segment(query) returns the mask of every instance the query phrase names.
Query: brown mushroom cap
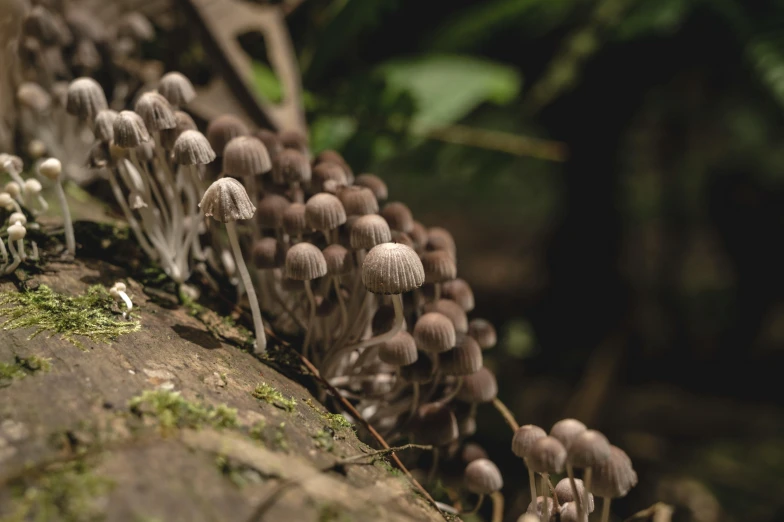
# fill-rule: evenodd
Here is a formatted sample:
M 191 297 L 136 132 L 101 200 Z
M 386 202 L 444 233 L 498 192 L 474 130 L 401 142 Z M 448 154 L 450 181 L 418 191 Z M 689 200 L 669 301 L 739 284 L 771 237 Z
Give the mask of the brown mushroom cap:
M 99 111 L 95 118 L 93 130 L 96 138 L 102 142 L 107 143 L 114 141 L 114 132 L 113 128 L 114 122 L 118 114 L 117 112 L 106 108 L 105 110 Z
M 92 121 L 99 112 L 108 108 L 108 104 L 103 89 L 94 79 L 86 77 L 82 77 L 74 80 L 67 86 L 66 110 L 68 113 L 78 117 L 81 121 Z
M 286 273 L 286 277 L 294 280 L 303 281 L 309 281 L 323 276 L 327 274 L 327 263 L 322 253 L 317 247 L 312 244 L 303 242 L 293 245 L 287 252 L 285 265 Z
M 575 419 L 567 418 L 556 422 L 551 429 L 550 436 L 554 437 L 560 441 L 567 450 L 574 439 L 586 430 L 588 428 L 583 423 Z
M 520 427 L 516 430 L 512 440 L 512 450 L 515 455 L 521 458 L 527 458 L 528 453 L 535 442 L 539 439 L 547 436 L 546 432 L 541 428 L 537 426 L 529 424 Z
M 306 213 L 306 208 L 304 203 L 292 203 L 283 210 L 282 222 L 283 230 L 288 234 L 294 236 L 301 235 L 307 230 Z
M 545 507 L 545 498 L 539 495 L 534 501 L 532 500 L 527 509 L 527 514 L 533 514 L 537 516 L 539 521 L 543 516 Z M 547 497 L 546 499 L 547 507 L 550 514 L 554 513 L 554 503 L 552 497 Z
M 306 206 L 306 220 L 309 227 L 315 230 L 326 231 L 333 230 L 346 222 L 346 213 L 339 199 L 333 195 L 326 193 L 318 193 L 308 199 Z
M 446 446 L 458 438 L 459 434 L 456 417 L 451 409 L 447 406 L 440 403 L 430 403 L 421 405 L 418 409 L 414 422 L 416 438 L 424 444 L 431 444 L 435 446 Z
M 224 223 L 232 221 L 251 219 L 257 210 L 250 200 L 244 187 L 234 178 L 226 177 L 218 180 L 211 184 L 206 191 L 199 206 L 205 215 Z
M 424 270 L 419 256 L 410 248 L 400 244 L 390 243 L 383 243 L 372 248 L 365 258 L 362 268 L 362 280 L 368 291 L 378 294 L 401 294 L 412 290 L 421 286 L 424 281 Z
M 337 195 L 344 207 L 348 215 L 360 215 L 375 214 L 379 211 L 378 203 L 375 196 L 370 189 L 358 186 L 347 186 L 339 189 Z
M 467 442 L 463 447 L 461 451 L 460 457 L 463 462 L 467 464 L 475 460 L 482 458 L 487 458 L 488 456 L 487 452 L 478 444 L 471 442 Z
M 568 449 L 568 457 L 569 461 L 574 467 L 581 468 L 592 467 L 609 458 L 610 458 L 610 444 L 607 438 L 601 433 L 595 430 L 588 429 L 573 439 Z
M 269 171 L 272 167 L 271 160 L 264 144 L 257 138 L 250 136 L 239 136 L 230 140 L 226 145 L 223 152 L 223 168 L 224 172 L 231 175 L 245 177 L 259 175 Z
M 356 177 L 353 184 L 370 189 L 373 193 L 378 201 L 385 201 L 388 197 L 388 191 L 386 183 L 378 176 L 366 173 Z
M 261 141 L 265 146 L 273 164 L 277 164 L 277 158 L 284 149 L 276 133 L 266 129 L 259 129 L 252 134 Z
M 474 294 L 469 284 L 464 279 L 456 278 L 445 282 L 442 286 L 442 297 L 453 300 L 461 306 L 466 313 L 471 312 L 475 306 Z
M 284 212 L 291 204 L 285 197 L 275 194 L 268 193 L 258 201 L 258 209 L 257 222 L 261 228 L 270 229 L 276 229 L 282 227 Z
M 418 354 L 415 342 L 412 336 L 407 331 L 400 331 L 393 337 L 379 346 L 379 358 L 381 361 L 394 366 L 406 366 L 415 363 L 418 358 Z
M 196 130 L 185 130 L 179 136 L 174 143 L 172 151 L 174 160 L 181 165 L 196 165 L 207 164 L 213 161 L 217 157 L 205 136 Z
M 467 376 L 478 372 L 482 367 L 483 361 L 481 349 L 476 341 L 472 338 L 468 336 L 462 336 L 454 348 L 439 355 L 440 365 L 440 369 L 445 375 L 460 376 Z
M 113 127 L 114 140 L 116 145 L 123 148 L 130 149 L 135 148 L 150 140 L 150 135 L 141 117 L 133 111 L 121 111 L 114 120 Z
M 574 502 L 575 500 L 570 481 L 568 478 L 563 478 L 555 487 L 555 492 L 559 502 L 562 504 Z M 585 485 L 581 479 L 575 479 L 575 484 L 578 494 L 582 499 L 586 499 Z M 589 513 L 593 512 L 595 508 L 593 495 L 590 493 L 587 494 L 587 512 Z
M 311 180 L 312 173 L 310 164 L 306 156 L 297 150 L 288 148 L 284 148 L 277 157 L 276 181 L 281 184 L 292 183 L 307 182 Z
M 456 334 L 454 325 L 450 319 L 442 314 L 435 312 L 422 314 L 414 326 L 413 335 L 419 349 L 431 353 L 440 353 L 449 351 L 456 345 Z
M 358 250 L 363 249 L 368 250 L 379 244 L 391 242 L 391 235 L 389 227 L 386 221 L 380 216 L 373 214 L 361 216 L 352 222 L 350 234 L 350 244 L 352 248 Z
M 610 446 L 611 453 L 610 457 L 593 468 L 593 480 L 591 486 L 591 491 L 596 495 L 607 498 L 619 498 L 624 496 L 637 484 L 638 480 L 637 475 L 632 466 L 631 460 L 625 452 L 616 446 Z
M 540 473 L 562 473 L 566 460 L 566 450 L 561 442 L 557 439 L 551 436 L 547 436 L 539 439 L 534 442 L 529 451 L 527 457 L 529 467 L 534 471 Z
M 249 134 L 248 128 L 242 120 L 235 116 L 230 114 L 225 114 L 212 119 L 206 128 L 206 136 L 214 151 L 218 154 L 222 154 L 227 143 L 233 138 Z
M 409 208 L 404 204 L 400 202 L 392 202 L 385 205 L 381 212 L 381 216 L 388 221 L 390 229 L 396 230 L 407 233 L 411 231 L 414 223 L 413 216 Z
M 323 162 L 314 166 L 312 170 L 312 186 L 314 190 L 323 190 L 326 183 L 331 180 L 336 182 L 338 186 L 346 186 L 348 182 L 345 169 L 341 165 L 331 162 Z
M 172 108 L 167 99 L 157 92 L 146 92 L 139 97 L 134 108 L 135 112 L 140 115 L 149 132 L 153 133 L 165 129 L 171 129 L 176 127 L 177 121 Z
M 256 268 L 261 269 L 267 269 L 280 268 L 284 266 L 286 257 L 287 249 L 283 243 L 274 238 L 266 237 L 258 240 L 254 243 L 253 252 L 253 257 Z
M 480 495 L 488 495 L 500 490 L 503 486 L 503 480 L 500 471 L 494 463 L 485 458 L 480 458 L 469 463 L 466 468 L 464 474 L 465 485 L 470 492 Z
M 450 254 L 445 251 L 433 251 L 422 254 L 422 263 L 425 270 L 425 279 L 427 283 L 440 283 L 454 279 L 457 274 L 457 268 Z
M 337 244 L 333 244 L 326 247 L 322 252 L 327 264 L 327 274 L 335 276 L 344 275 L 350 273 L 354 267 L 353 259 L 351 252 L 341 245 Z
M 425 312 L 438 312 L 448 317 L 453 323 L 458 334 L 466 334 L 468 331 L 468 320 L 466 315 L 462 308 L 458 304 L 453 301 L 445 299 L 440 299 L 436 301 L 427 303 L 425 306 Z
M 428 230 L 428 237 L 427 250 L 445 250 L 451 253 L 456 260 L 456 245 L 453 237 L 449 231 L 442 227 L 430 227 Z
M 470 320 L 468 334 L 475 339 L 483 350 L 493 348 L 497 342 L 497 336 L 495 328 L 489 321 L 479 318 Z
M 456 397 L 460 400 L 464 402 L 475 404 L 491 402 L 496 398 L 498 391 L 497 381 L 495 376 L 488 368 L 484 367 L 474 373 L 463 377 L 463 381 L 462 385 L 458 391 Z
M 173 71 L 162 76 L 159 85 L 158 90 L 162 96 L 166 98 L 173 107 L 180 107 L 186 105 L 196 97 L 196 93 L 194 87 L 188 78 L 179 72 Z
M 161 143 L 165 150 L 172 150 L 179 136 L 186 130 L 197 130 L 197 127 L 190 115 L 182 111 L 175 111 L 174 114 L 177 124 L 174 128 L 161 130 L 160 133 Z M 211 145 L 209 150 L 212 151 Z

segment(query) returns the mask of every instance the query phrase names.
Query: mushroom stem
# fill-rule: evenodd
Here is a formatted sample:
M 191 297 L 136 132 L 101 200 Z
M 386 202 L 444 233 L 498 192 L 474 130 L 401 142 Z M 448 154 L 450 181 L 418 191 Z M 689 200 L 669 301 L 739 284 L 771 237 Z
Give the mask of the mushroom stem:
M 6 249 L 5 244 L 2 238 L 0 236 L 0 256 L 2 256 L 3 268 L 8 261 L 8 253 Z
M 8 274 L 14 272 L 21 262 L 22 260 L 14 245 L 12 240 L 9 239 L 8 246 L 13 258 L 13 262 L 5 269 L 5 274 Z
M 59 178 L 55 184 L 55 189 L 63 216 L 65 237 L 67 250 L 71 256 L 75 256 L 76 248 L 74 231 L 70 212 L 61 180 Z
M 309 317 L 307 326 L 305 339 L 303 345 L 303 355 L 307 358 L 310 341 L 315 324 L 316 306 L 315 299 L 312 291 L 310 279 L 303 281 L 305 290 L 309 304 Z
M 584 484 L 584 488 L 583 492 L 586 498 L 582 499 L 583 505 L 587 505 L 588 500 L 587 499 L 588 494 L 590 494 L 590 490 L 592 483 L 592 467 L 586 467 L 585 472 L 583 478 Z
M 570 462 L 566 461 L 566 469 L 570 484 L 573 496 L 575 500 L 578 514 L 578 519 L 582 520 L 582 499 L 578 492 L 575 481 L 573 468 Z
M 504 503 L 504 499 L 503 495 L 499 490 L 491 494 L 491 499 L 493 503 L 493 508 L 491 522 L 502 522 L 503 516 Z
M 528 473 L 530 490 L 532 502 L 535 502 L 537 497 L 536 490 L 536 479 L 534 471 L 531 468 L 528 462 L 527 458 L 523 458 L 526 465 Z
M 333 279 L 333 282 L 340 311 L 340 333 L 341 335 L 346 331 L 347 327 L 347 322 L 348 318 L 346 306 L 345 301 L 342 295 L 339 282 L 339 279 L 336 275 Z
M 462 515 L 472 515 L 478 512 L 478 511 L 481 507 L 485 498 L 485 494 L 480 494 L 476 504 L 473 509 L 469 511 L 459 513 Z
M 603 497 L 602 508 L 601 522 L 609 522 L 610 514 L 611 501 L 612 499 L 608 497 Z
M 497 409 L 514 433 L 519 427 L 519 426 L 512 413 L 501 400 L 496 397 L 493 400 L 493 406 Z
M 125 304 L 127 309 L 124 313 L 123 311 L 123 316 L 126 317 L 128 313 L 130 313 L 133 307 L 133 304 L 126 292 L 118 290 L 118 294 Z
M 439 300 L 441 298 L 442 288 L 442 283 L 438 282 L 434 284 L 434 302 Z
M 408 422 L 415 416 L 418 406 L 420 395 L 420 386 L 418 382 L 412 382 L 412 393 L 411 406 L 409 412 L 408 418 L 406 422 Z
M 140 246 L 151 260 L 158 260 L 158 254 L 146 238 L 141 229 L 138 222 L 131 212 L 113 169 L 106 169 L 108 173 L 108 177 L 111 189 L 127 221 L 129 226 L 134 233 Z
M 19 239 L 18 241 L 17 239 L 17 247 L 19 254 L 20 257 L 22 261 L 26 261 L 27 260 L 27 256 L 26 252 L 24 248 L 24 244 L 23 239 Z
M 256 342 L 254 348 L 256 353 L 262 353 L 266 352 L 266 338 L 258 301 L 249 272 L 243 258 L 238 238 L 235 224 L 232 220 L 225 223 L 230 244 L 235 259 L 235 263 L 248 296 L 251 309 L 256 337 Z
M 541 495 L 543 499 L 542 514 L 542 522 L 549 522 L 550 516 L 549 504 L 548 501 L 549 497 L 548 490 L 549 484 L 548 473 L 541 473 Z

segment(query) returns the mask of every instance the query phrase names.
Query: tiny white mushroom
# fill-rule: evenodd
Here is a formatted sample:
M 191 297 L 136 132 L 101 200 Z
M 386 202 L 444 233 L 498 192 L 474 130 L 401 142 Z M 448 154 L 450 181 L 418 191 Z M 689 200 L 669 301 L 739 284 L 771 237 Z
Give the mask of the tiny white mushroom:
M 13 257 L 13 262 L 5 270 L 6 274 L 13 272 L 25 258 L 24 252 L 23 241 L 26 234 L 26 229 L 21 223 L 17 222 L 7 228 L 8 236 L 9 248 Z M 18 246 L 13 246 L 15 241 Z
M 33 198 L 37 199 L 40 208 L 40 212 L 46 212 L 48 209 L 48 204 L 45 199 L 41 196 L 42 186 L 40 182 L 37 179 L 31 178 L 25 181 L 22 190 L 27 206 L 32 209 L 32 202 Z
M 126 318 L 133 308 L 133 304 L 126 292 L 127 288 L 125 284 L 121 282 L 116 282 L 109 290 L 110 295 L 117 301 L 122 301 L 125 303 L 127 310 L 123 312 L 123 318 Z
M 61 180 L 62 164 L 57 158 L 48 158 L 39 165 L 39 173 L 43 176 L 55 182 L 55 187 L 57 195 L 63 215 L 67 250 L 74 257 L 76 250 L 74 231 L 71 217 Z
M 0 192 L 0 207 L 13 212 L 21 212 L 21 208 L 15 200 L 9 193 L 5 192 Z

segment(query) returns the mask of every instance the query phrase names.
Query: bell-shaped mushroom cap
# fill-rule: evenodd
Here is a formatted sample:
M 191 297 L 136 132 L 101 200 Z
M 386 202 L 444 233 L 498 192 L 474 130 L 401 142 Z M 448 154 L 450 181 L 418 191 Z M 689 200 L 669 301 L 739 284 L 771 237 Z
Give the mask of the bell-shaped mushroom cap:
M 99 111 L 95 118 L 93 130 L 96 138 L 102 142 L 107 143 L 114 141 L 114 122 L 118 115 L 116 111 L 108 109 L 105 110 Z
M 454 324 L 445 315 L 435 312 L 431 312 L 421 315 L 414 326 L 413 335 L 419 349 L 431 353 L 440 353 L 449 351 L 456 345 L 456 335 Z
M 463 378 L 463 383 L 457 393 L 456 397 L 463 402 L 475 404 L 491 402 L 496 398 L 498 391 L 497 381 L 495 376 L 488 368 L 484 367 L 476 372 Z
M 306 208 L 304 203 L 293 203 L 285 208 L 282 218 L 282 224 L 284 232 L 292 236 L 296 236 L 305 232 L 307 228 L 306 213 Z
M 197 130 L 197 126 L 190 115 L 182 111 L 178 111 L 174 111 L 174 115 L 177 123 L 174 128 L 161 130 L 160 135 L 161 143 L 165 150 L 172 150 L 177 139 L 185 130 Z M 211 145 L 209 150 L 212 150 Z
M 540 516 L 532 513 L 523 513 L 517 520 L 516 522 L 540 522 Z
M 38 84 L 34 82 L 23 82 L 17 90 L 16 97 L 20 104 L 28 108 L 37 113 L 45 112 L 51 104 L 51 95 Z
M 207 128 L 206 133 L 207 138 L 213 149 L 219 155 L 223 153 L 225 147 L 230 140 L 236 137 L 249 134 L 248 127 L 238 117 L 228 114 L 224 114 L 210 121 Z
M 479 318 L 470 320 L 468 334 L 475 339 L 483 350 L 489 349 L 495 346 L 497 341 L 497 336 L 495 328 L 489 321 Z
M 162 76 L 159 85 L 158 90 L 162 96 L 166 98 L 171 105 L 175 107 L 180 107 L 185 105 L 191 101 L 196 97 L 196 93 L 194 87 L 188 78 L 179 72 L 173 71 Z
M 86 77 L 82 77 L 74 80 L 69 84 L 67 91 L 66 111 L 84 121 L 92 121 L 99 112 L 108 108 L 107 101 L 103 89 L 94 79 Z
M 442 287 L 442 295 L 443 297 L 454 301 L 460 305 L 466 313 L 471 312 L 475 306 L 474 294 L 469 284 L 464 280 L 460 278 L 457 278 L 450 281 L 445 281 Z
M 415 245 L 413 241 L 408 234 L 395 230 L 390 232 L 392 237 L 391 241 L 395 243 L 399 243 L 409 247 L 415 250 Z
M 516 430 L 512 440 L 512 450 L 515 455 L 523 459 L 527 458 L 528 453 L 535 442 L 539 439 L 547 436 L 546 432 L 541 428 L 537 426 L 529 424 L 520 427 Z
M 422 405 L 418 408 L 415 419 L 415 432 L 416 438 L 424 444 L 431 444 L 435 446 L 446 446 L 458 438 L 459 434 L 456 417 L 450 407 L 441 403 L 436 402 Z
M 284 148 L 297 150 L 304 154 L 308 154 L 308 139 L 306 135 L 299 131 L 294 129 L 288 129 L 280 132 L 279 135 L 280 140 Z
M 279 155 L 284 150 L 276 133 L 273 132 L 267 129 L 259 129 L 252 134 L 261 141 L 265 146 L 272 162 L 276 163 Z
M 211 184 L 206 191 L 199 206 L 205 215 L 224 223 L 232 221 L 251 219 L 256 210 L 245 189 L 240 182 L 233 178 L 224 177 Z
M 259 139 L 251 136 L 238 136 L 229 141 L 223 151 L 223 171 L 231 175 L 243 177 L 252 176 L 264 173 L 268 171 L 272 168 L 272 163 L 265 146 Z
M 418 221 L 414 221 L 413 226 L 409 234 L 413 241 L 415 245 L 415 249 L 418 251 L 424 251 L 426 247 L 428 240 L 428 236 L 426 227 L 422 223 Z
M 327 274 L 327 264 L 323 254 L 317 247 L 312 244 L 303 242 L 296 244 L 289 249 L 287 253 L 285 265 L 286 271 L 286 277 L 294 280 L 303 281 L 307 281 L 322 277 Z
M 568 458 L 570 463 L 575 467 L 580 468 L 593 467 L 610 457 L 610 444 L 607 438 L 603 434 L 598 431 L 588 429 L 573 439 L 568 449 Z
M 56 158 L 49 158 L 41 162 L 38 168 L 40 174 L 48 179 L 55 181 L 60 177 L 62 170 L 62 165 L 60 161 Z
M 172 151 L 175 162 L 182 165 L 196 165 L 207 164 L 211 162 L 217 157 L 209 142 L 203 134 L 196 130 L 185 130 L 179 136 L 174 143 Z
M 370 214 L 359 217 L 355 220 L 351 226 L 350 239 L 350 244 L 352 248 L 358 250 L 363 249 L 368 250 L 382 243 L 389 243 L 391 240 L 391 234 L 390 229 L 385 219 L 378 215 L 374 214 Z
M 28 178 L 24 183 L 22 188 L 25 195 L 29 196 L 33 196 L 37 195 L 41 192 L 42 188 L 41 183 L 37 179 L 33 178 Z
M 475 340 L 468 336 L 461 336 L 456 346 L 451 350 L 439 354 L 440 368 L 445 375 L 460 376 L 467 376 L 476 373 L 482 368 L 483 360 L 481 349 Z
M 142 118 L 133 111 L 121 111 L 114 120 L 113 127 L 114 141 L 117 146 L 128 149 L 135 148 L 144 143 L 150 140 L 150 136 Z
M 82 68 L 82 70 L 93 70 L 100 67 L 102 59 L 99 51 L 94 42 L 84 39 L 78 41 L 75 49 L 72 55 L 72 63 L 74 66 Z
M 449 231 L 442 227 L 431 227 L 427 230 L 428 236 L 427 250 L 445 250 L 451 253 L 456 260 L 456 245 L 453 237 Z
M 400 244 L 390 243 L 383 243 L 372 248 L 365 257 L 362 268 L 362 280 L 368 291 L 378 294 L 401 294 L 412 290 L 421 286 L 424 281 L 424 270 L 419 256 L 409 247 Z
M 559 510 L 560 518 L 560 522 L 588 522 L 588 517 L 587 513 L 583 512 L 581 517 L 576 504 L 574 501 L 570 501 L 561 505 Z
M 476 460 L 484 458 L 488 458 L 488 454 L 479 444 L 471 442 L 467 442 L 463 447 L 460 454 L 460 458 L 463 462 L 467 464 Z
M 365 187 L 371 190 L 378 201 L 385 201 L 388 197 L 388 189 L 386 183 L 379 177 L 373 174 L 365 173 L 356 177 L 353 184 L 360 186 Z
M 438 312 L 448 317 L 453 322 L 455 329 L 458 334 L 466 334 L 468 331 L 468 320 L 465 312 L 458 304 L 453 301 L 446 299 L 439 299 L 439 300 L 425 304 L 425 312 Z
M 331 162 L 323 162 L 314 166 L 312 170 L 312 185 L 315 190 L 323 190 L 327 182 L 331 180 L 336 182 L 337 186 L 346 186 L 348 182 L 345 169 L 339 164 Z
M 483 495 L 488 495 L 500 490 L 503 486 L 503 480 L 500 471 L 494 463 L 485 458 L 479 458 L 469 463 L 464 472 L 464 481 L 467 489 L 474 494 Z
M 151 41 L 155 36 L 155 32 L 152 23 L 141 13 L 137 11 L 131 11 L 123 15 L 119 23 L 118 32 L 119 36 L 127 36 L 140 41 Z
M 412 364 L 416 362 L 418 358 L 418 354 L 415 342 L 412 336 L 407 331 L 401 331 L 389 340 L 381 344 L 379 348 L 379 358 L 381 361 L 394 366 L 404 366 Z
M 574 439 L 588 429 L 582 422 L 575 419 L 567 418 L 559 421 L 554 424 L 550 431 L 550 436 L 554 437 L 560 441 L 567 450 Z
M 174 111 L 168 101 L 160 94 L 156 92 L 146 92 L 139 97 L 135 105 L 135 112 L 141 116 L 148 130 L 153 133 L 165 129 L 176 128 L 177 122 Z
M 311 180 L 312 172 L 310 164 L 306 156 L 297 150 L 293 149 L 283 149 L 277 157 L 276 182 L 283 184 L 302 182 L 307 182 Z
M 457 410 L 455 413 L 457 418 L 460 437 L 469 437 L 475 434 L 477 430 L 475 415 L 470 410 L 466 411 Z
M 8 241 L 18 241 L 23 239 L 26 235 L 26 227 L 20 222 L 18 221 L 13 224 L 7 227 Z
M 567 478 L 563 478 L 555 487 L 555 492 L 559 502 L 562 504 L 574 502 L 575 498 L 572 490 L 570 480 Z M 582 500 L 586 498 L 585 486 L 581 479 L 575 479 L 575 484 L 578 494 Z M 590 513 L 594 511 L 594 498 L 592 494 L 588 492 L 587 512 Z
M 431 251 L 422 254 L 422 261 L 425 272 L 425 281 L 428 283 L 439 283 L 452 280 L 457 276 L 457 269 L 454 261 L 449 253 L 445 251 Z
M 36 5 L 25 16 L 22 23 L 22 27 L 25 35 L 33 38 L 45 44 L 53 44 L 57 42 L 59 30 L 56 24 L 54 15 L 42 5 Z
M 268 193 L 258 201 L 258 210 L 257 219 L 258 223 L 261 228 L 280 228 L 283 224 L 283 218 L 285 210 L 292 204 L 285 197 L 275 194 Z
M 531 447 L 527 457 L 529 466 L 533 471 L 541 473 L 559 473 L 563 471 L 566 460 L 566 450 L 559 440 L 551 436 L 546 436 L 535 441 Z
M 400 367 L 400 377 L 409 383 L 416 383 L 423 384 L 428 382 L 432 379 L 434 371 L 433 363 L 429 357 L 418 355 L 417 359 L 414 363 Z
M 333 230 L 346 222 L 346 215 L 345 210 L 339 199 L 333 195 L 325 193 L 318 193 L 308 199 L 306 203 L 306 220 L 309 227 L 316 230 L 325 231 Z
M 619 448 L 611 445 L 610 449 L 611 453 L 609 459 L 606 460 L 593 467 L 593 480 L 591 484 L 591 491 L 598 496 L 608 498 L 618 498 L 626 496 L 631 488 L 637 485 L 638 480 L 637 475 L 632 466 L 631 460 L 625 452 Z
M 344 275 L 349 273 L 354 269 L 353 257 L 350 251 L 341 245 L 337 244 L 333 244 L 328 246 L 322 251 L 327 264 L 327 274 L 335 276 Z
M 254 263 L 257 269 L 271 269 L 283 267 L 285 263 L 287 250 L 285 245 L 275 238 L 265 237 L 255 241 L 253 248 L 253 257 Z
M 400 202 L 392 202 L 385 205 L 381 212 L 382 217 L 386 219 L 391 229 L 407 233 L 412 230 L 414 221 L 413 216 L 409 208 L 404 204 Z
M 360 215 L 375 214 L 379 211 L 378 203 L 375 196 L 368 188 L 356 186 L 349 186 L 339 189 L 337 194 L 343 205 L 348 215 Z
M 536 501 L 532 500 L 527 509 L 527 513 L 530 514 L 536 515 L 538 521 L 543 517 L 545 506 L 545 497 L 539 496 L 534 500 Z M 549 513 L 554 514 L 554 503 L 552 497 L 547 497 L 546 500 Z

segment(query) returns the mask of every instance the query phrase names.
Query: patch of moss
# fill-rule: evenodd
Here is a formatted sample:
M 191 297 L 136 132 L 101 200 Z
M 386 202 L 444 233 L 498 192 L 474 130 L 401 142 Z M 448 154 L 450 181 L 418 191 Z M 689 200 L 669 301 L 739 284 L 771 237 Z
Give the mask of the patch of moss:
M 318 407 L 313 403 L 312 399 L 308 398 L 303 401 L 323 418 L 329 427 L 336 431 L 339 431 L 343 429 L 353 428 L 355 426 L 350 422 L 341 414 L 329 413 Z
M 341 507 L 335 504 L 326 504 L 319 509 L 318 520 L 320 522 L 350 522 L 352 519 L 341 508 Z
M 224 404 L 214 406 L 207 404 L 189 401 L 183 398 L 179 392 L 160 390 L 148 390 L 130 400 L 129 407 L 132 412 L 140 416 L 150 416 L 155 418 L 163 430 L 169 430 L 177 428 L 188 428 L 197 429 L 206 425 L 218 429 L 238 428 L 237 410 Z
M 285 427 L 285 422 L 281 422 L 276 429 L 274 439 L 274 445 L 279 449 L 284 451 L 288 449 L 288 445 L 286 440 Z
M 332 452 L 334 448 L 334 431 L 328 428 L 323 428 L 313 435 L 316 447 L 323 450 L 328 452 Z
M 287 398 L 279 391 L 266 383 L 262 382 L 256 386 L 252 394 L 256 399 L 261 400 L 281 409 L 291 412 L 295 409 L 297 402 L 293 397 Z
M 82 336 L 96 342 L 108 343 L 120 336 L 140 329 L 140 323 L 135 320 L 122 320 L 111 311 L 114 301 L 105 288 L 99 285 L 92 286 L 84 294 L 77 296 L 68 296 L 55 292 L 46 285 L 40 285 L 37 289 L 20 292 L 8 292 L 0 294 L 0 316 L 8 317 L 0 326 L 4 329 L 35 328 L 29 339 L 47 331 L 57 334 L 78 347 L 83 347 L 75 336 Z
M 249 435 L 251 438 L 260 442 L 264 442 L 265 438 L 264 431 L 266 427 L 266 422 L 262 420 L 257 422 L 251 427 L 249 431 Z
M 236 486 L 241 488 L 251 483 L 258 483 L 264 479 L 258 471 L 250 467 L 236 463 L 224 455 L 218 455 L 215 462 L 219 472 L 232 482 Z
M 35 480 L 29 479 L 11 485 L 15 494 L 9 514 L 0 519 L 0 522 L 20 522 L 28 520 L 41 521 L 58 520 L 66 522 L 97 522 L 105 519 L 103 504 L 99 500 L 111 491 L 113 484 L 110 480 L 93 474 L 83 460 L 50 466 L 46 473 L 37 476 Z
M 49 359 L 33 355 L 27 358 L 16 356 L 13 363 L 6 363 L 0 362 L 0 388 L 9 386 L 14 379 L 21 379 L 38 372 L 47 372 L 51 370 L 51 360 Z
M 383 458 L 373 459 L 373 465 L 381 469 L 394 476 L 402 476 L 402 472 L 397 468 L 392 466 L 386 459 Z

